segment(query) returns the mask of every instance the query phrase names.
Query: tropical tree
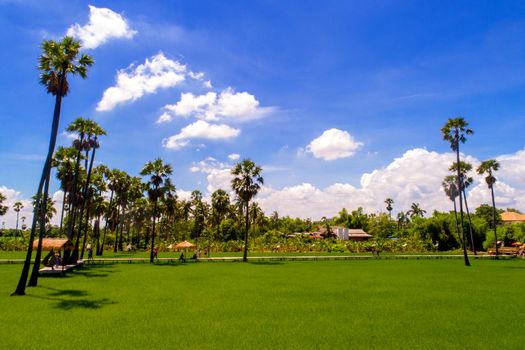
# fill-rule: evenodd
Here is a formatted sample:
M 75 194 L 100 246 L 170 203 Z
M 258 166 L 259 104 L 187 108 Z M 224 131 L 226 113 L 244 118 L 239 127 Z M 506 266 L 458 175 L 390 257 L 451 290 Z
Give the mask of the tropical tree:
M 462 242 L 462 238 L 459 232 L 459 226 L 457 212 L 456 198 L 459 196 L 459 192 L 457 186 L 456 176 L 450 175 L 446 176 L 442 183 L 443 190 L 447 196 L 453 203 L 454 214 L 455 218 L 456 232 L 458 236 L 460 242 Z
M 222 189 L 218 189 L 212 193 L 211 202 L 211 220 L 216 232 L 216 237 L 220 236 L 219 235 L 219 229 L 221 222 L 225 219 L 229 209 L 230 205 L 230 199 L 228 193 Z M 208 257 L 210 256 L 211 250 L 211 233 L 210 235 L 208 245 Z
M 164 164 L 161 159 L 157 159 L 149 162 L 147 162 L 144 166 L 140 173 L 143 176 L 149 176 L 149 179 L 147 183 L 148 189 L 148 197 L 151 203 L 153 203 L 152 224 L 150 263 L 154 263 L 155 230 L 155 224 L 158 213 L 157 209 L 158 201 L 164 194 L 165 190 L 164 185 L 169 176 L 172 174 L 172 167 L 168 164 Z
M 463 144 L 466 142 L 466 135 L 470 135 L 474 133 L 468 126 L 468 122 L 463 118 L 450 118 L 441 130 L 442 136 L 445 141 L 449 142 L 451 149 L 456 152 L 456 163 L 460 165 L 460 143 Z M 461 232 L 463 241 L 462 243 L 465 266 L 470 266 L 466 248 L 466 242 L 464 228 L 463 203 L 461 192 L 460 190 L 459 200 L 460 208 L 460 216 Z M 462 189 L 461 180 L 461 175 L 459 165 L 457 171 L 457 188 Z
M 497 233 L 496 216 L 496 211 L 494 191 L 494 185 L 497 180 L 493 174 L 499 170 L 500 164 L 495 160 L 492 159 L 490 160 L 483 161 L 477 169 L 477 173 L 481 175 L 487 174 L 485 180 L 491 192 L 492 202 L 492 213 L 493 225 L 495 241 L 496 249 L 496 257 L 498 257 Z
M 407 215 L 411 217 L 409 218 L 419 217 L 423 217 L 423 216 L 426 212 L 426 210 L 424 210 L 420 207 L 419 203 L 412 203 L 411 205 L 411 209 L 407 211 Z
M 0 192 L 0 216 L 2 216 L 6 214 L 8 210 L 8 206 L 6 206 L 2 204 L 7 198 Z
M 69 83 L 67 78 L 68 74 L 77 75 L 86 78 L 88 69 L 94 62 L 91 57 L 80 52 L 81 43 L 67 36 L 60 41 L 44 40 L 42 44 L 42 53 L 39 58 L 40 82 L 46 87 L 47 92 L 55 96 L 55 104 L 48 151 L 37 191 L 37 198 L 26 256 L 21 275 L 16 289 L 11 295 L 24 295 L 26 282 L 28 277 L 32 253 L 32 247 L 38 220 L 45 221 L 45 206 L 37 203 L 47 203 L 49 187 L 52 156 L 55 148 L 59 125 L 62 99 L 69 91 Z M 40 264 L 43 236 L 46 230 L 41 223 L 37 249 L 33 271 L 28 286 L 36 286 L 38 279 L 38 271 Z M 43 211 L 38 213 L 38 207 L 42 207 Z
M 244 245 L 243 262 L 247 261 L 248 240 L 249 224 L 249 201 L 256 196 L 264 182 L 264 181 L 261 175 L 263 169 L 250 159 L 245 159 L 234 166 L 231 171 L 233 178 L 231 181 L 232 189 L 240 200 L 244 203 L 245 215 L 245 234 Z
M 63 235 L 62 234 L 63 223 L 65 208 L 67 207 L 69 211 L 70 202 L 67 200 L 71 198 L 72 186 L 74 174 L 76 151 L 74 147 L 58 147 L 58 148 L 53 157 L 51 166 L 56 168 L 56 176 L 60 183 L 60 188 L 63 192 L 63 196 L 59 229 L 59 236 Z
M 393 209 L 392 205 L 394 204 L 394 200 L 390 198 L 387 198 L 385 201 L 386 206 L 387 204 L 386 208 L 389 213 L 389 217 L 391 220 L 391 213 Z
M 18 201 L 16 202 L 15 202 L 13 206 L 13 210 L 17 213 L 16 216 L 16 222 L 15 235 L 18 231 L 19 217 L 19 214 L 21 210 L 24 207 L 22 202 Z
M 471 246 L 474 255 L 478 255 L 475 246 L 472 224 L 466 193 L 466 189 L 472 185 L 474 181 L 472 177 L 468 176 L 468 174 L 472 169 L 472 165 L 469 163 L 460 160 L 459 165 L 459 170 L 461 178 L 459 182 L 461 185 L 461 191 L 464 199 L 465 207 L 469 224 L 469 230 Z M 457 173 L 458 167 L 458 163 L 454 162 L 448 170 L 454 172 L 452 173 Z

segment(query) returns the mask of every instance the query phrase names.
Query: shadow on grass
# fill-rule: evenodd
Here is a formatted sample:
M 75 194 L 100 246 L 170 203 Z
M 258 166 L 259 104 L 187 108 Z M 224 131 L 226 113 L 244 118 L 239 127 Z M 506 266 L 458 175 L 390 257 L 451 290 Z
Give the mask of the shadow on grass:
M 525 266 L 502 266 L 502 268 L 507 269 L 525 269 Z
M 248 261 L 249 264 L 254 265 L 282 265 L 285 263 L 281 261 L 273 261 L 267 260 L 269 261 Z
M 74 271 L 74 276 L 82 276 L 88 278 L 99 278 L 108 277 L 110 274 L 120 272 L 110 268 L 108 268 L 106 264 L 104 268 L 100 268 L 100 267 L 105 265 L 92 265 L 94 266 L 85 267 L 81 269 L 77 270 Z
M 44 296 L 28 294 L 29 297 L 46 300 L 53 302 L 57 302 L 52 306 L 57 309 L 69 310 L 77 308 L 90 309 L 99 309 L 106 305 L 116 304 L 116 302 L 106 298 L 97 299 L 87 298 L 88 294 L 86 290 L 66 289 L 63 290 L 50 287 L 40 287 L 51 292 Z M 76 298 L 82 298 L 80 299 L 74 299 Z
M 43 287 L 43 286 L 40 288 L 45 289 L 50 291 L 52 292 L 48 294 L 48 296 L 53 297 L 67 296 L 72 297 L 82 297 L 87 295 L 87 292 L 83 290 L 68 289 L 62 290 L 50 287 Z

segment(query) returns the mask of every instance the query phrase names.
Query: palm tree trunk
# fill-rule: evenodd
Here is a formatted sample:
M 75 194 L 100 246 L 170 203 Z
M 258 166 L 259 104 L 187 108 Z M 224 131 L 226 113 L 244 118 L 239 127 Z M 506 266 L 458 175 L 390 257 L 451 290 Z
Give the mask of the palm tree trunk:
M 123 249 L 123 232 L 125 220 L 125 208 L 123 204 L 122 207 L 122 211 L 120 219 L 119 228 L 120 233 L 119 235 L 118 248 L 122 253 Z
M 457 207 L 455 199 L 453 200 L 454 206 L 455 221 L 456 227 L 456 233 L 458 237 L 460 244 L 464 244 L 461 242 L 463 242 L 459 231 L 459 227 L 457 211 Z
M 464 258 L 464 262 L 465 266 L 471 266 L 468 258 L 465 241 L 466 242 L 464 227 L 463 205 L 462 194 L 462 190 L 458 190 L 459 194 L 460 214 L 461 232 L 463 241 L 462 244 Z M 461 184 L 460 161 L 459 154 L 459 137 L 457 129 L 456 132 L 456 148 L 457 170 L 457 175 L 458 189 L 462 189 Z
M 118 239 L 120 224 L 121 215 L 120 212 L 120 207 L 117 203 L 117 223 L 118 223 L 115 229 L 115 236 L 114 247 L 113 251 L 115 254 L 118 250 Z
M 61 212 L 60 222 L 59 231 L 59 235 L 61 238 L 62 233 L 63 221 L 65 208 L 66 196 L 67 192 L 64 190 L 62 205 Z
M 469 224 L 469 230 L 471 243 L 471 247 L 473 251 L 474 255 L 477 255 L 477 252 L 475 248 L 475 244 L 474 239 L 472 227 L 471 217 L 469 211 L 466 195 L 465 189 L 463 186 L 463 194 L 465 201 L 465 207 L 467 212 L 467 216 Z
M 154 255 L 155 237 L 155 226 L 157 207 L 157 198 L 154 203 L 153 217 L 152 236 L 151 248 L 150 257 L 150 263 L 153 263 L 154 261 Z
M 19 216 L 19 209 L 17 212 L 16 221 L 15 235 L 15 239 L 16 237 L 18 232 Z
M 36 199 L 36 207 L 35 207 L 28 249 L 21 276 L 17 287 L 15 291 L 12 295 L 25 295 L 25 284 L 28 277 L 32 251 L 32 247 L 36 228 L 36 224 L 39 216 L 43 218 L 44 224 L 40 231 L 39 239 L 33 272 L 29 283 L 35 286 L 37 285 L 38 275 L 38 267 L 35 272 L 35 266 L 40 264 L 40 260 L 42 244 L 43 232 L 45 229 L 45 216 L 47 208 L 47 196 L 50 178 L 51 161 L 56 143 L 60 118 L 61 104 L 62 97 L 61 93 L 63 90 L 65 79 L 64 72 L 60 76 L 59 89 L 56 97 L 49 145 L 48 152 L 38 189 Z M 38 209 L 41 202 L 42 192 L 45 183 L 46 190 L 43 196 L 45 200 L 43 209 L 41 214 Z
M 98 215 L 93 228 L 94 234 L 96 241 L 95 251 L 97 256 L 100 248 L 100 215 Z
M 493 222 L 495 241 L 496 255 L 496 259 L 498 259 L 499 252 L 498 250 L 497 239 L 497 235 L 496 216 L 495 198 L 494 194 L 493 185 L 491 185 L 491 193 L 493 209 Z
M 105 241 L 107 232 L 108 222 L 108 217 L 106 217 L 105 221 L 104 232 L 102 242 L 99 253 L 96 255 L 102 256 L 103 254 Z M 108 208 L 108 212 L 110 212 L 112 205 L 114 193 L 113 189 L 111 192 L 109 205 Z
M 244 240 L 245 242 L 244 247 L 243 258 L 243 262 L 246 262 L 247 260 L 248 241 L 249 223 L 249 202 L 246 202 L 246 209 L 245 220 L 246 218 L 245 227 L 245 235 Z
M 89 226 L 90 226 L 89 223 L 90 215 L 89 206 L 88 209 L 86 211 L 86 217 L 85 228 L 83 238 L 82 248 L 81 250 L 80 259 L 83 260 L 86 243 L 88 234 Z

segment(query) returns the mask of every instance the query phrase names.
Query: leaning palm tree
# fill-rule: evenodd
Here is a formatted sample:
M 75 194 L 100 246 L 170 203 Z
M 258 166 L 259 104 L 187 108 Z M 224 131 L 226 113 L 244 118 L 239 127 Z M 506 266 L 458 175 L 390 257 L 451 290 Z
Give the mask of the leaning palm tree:
M 394 200 L 390 198 L 388 198 L 385 200 L 385 204 L 387 204 L 386 208 L 389 213 L 389 218 L 391 221 L 391 213 L 393 209 L 392 205 L 394 202 Z
M 162 197 L 164 192 L 163 186 L 168 178 L 172 173 L 172 167 L 168 164 L 164 164 L 160 158 L 146 163 L 140 173 L 143 176 L 149 176 L 149 179 L 147 183 L 149 200 L 153 203 L 152 224 L 152 236 L 150 258 L 150 263 L 154 263 L 155 230 L 155 226 L 156 218 L 158 214 L 157 209 L 158 203 L 158 199 Z
M 18 284 L 12 295 L 24 295 L 31 261 L 33 241 L 38 220 L 45 221 L 45 205 L 39 205 L 38 203 L 47 203 L 49 188 L 51 165 L 51 161 L 55 146 L 58 132 L 62 99 L 69 91 L 68 74 L 77 75 L 86 78 L 88 69 L 94 62 L 90 56 L 80 53 L 81 43 L 67 36 L 60 41 L 44 40 L 42 44 L 42 53 L 39 58 L 40 82 L 47 88 L 47 92 L 55 96 L 55 104 L 48 151 L 37 191 L 37 203 L 35 207 L 26 257 Z M 28 286 L 37 286 L 38 270 L 40 263 L 43 236 L 46 228 L 41 223 L 40 227 L 39 238 L 33 271 Z M 43 208 L 43 212 L 37 212 L 39 207 Z
M 235 165 L 231 171 L 231 173 L 234 177 L 231 182 L 232 188 L 240 200 L 244 203 L 245 211 L 245 240 L 243 258 L 243 262 L 247 261 L 248 238 L 249 226 L 249 201 L 256 196 L 264 182 L 264 181 L 261 175 L 263 169 L 253 161 L 246 159 Z
M 441 130 L 442 136 L 444 140 L 449 142 L 452 150 L 456 152 L 456 163 L 460 164 L 460 149 L 459 145 L 466 142 L 466 135 L 474 134 L 472 130 L 468 128 L 468 122 L 462 118 L 450 118 Z M 462 246 L 465 266 L 470 266 L 465 243 L 466 242 L 464 228 L 463 204 L 461 192 L 460 190 L 459 200 L 460 206 L 460 214 L 461 232 L 463 240 Z M 460 169 L 458 166 L 457 171 L 457 188 L 462 189 Z
M 13 206 L 13 210 L 17 213 L 16 216 L 16 221 L 15 236 L 18 231 L 19 218 L 19 214 L 21 210 L 24 207 L 22 202 L 18 201 L 16 202 L 15 202 Z
M 494 191 L 494 185 L 497 181 L 493 174 L 495 172 L 499 169 L 499 163 L 495 160 L 486 160 L 488 161 L 483 161 L 477 169 L 477 173 L 481 175 L 486 174 L 485 180 L 491 192 L 493 211 L 493 224 L 495 241 L 496 251 L 496 259 L 498 256 L 497 234 L 496 221 L 496 211 Z

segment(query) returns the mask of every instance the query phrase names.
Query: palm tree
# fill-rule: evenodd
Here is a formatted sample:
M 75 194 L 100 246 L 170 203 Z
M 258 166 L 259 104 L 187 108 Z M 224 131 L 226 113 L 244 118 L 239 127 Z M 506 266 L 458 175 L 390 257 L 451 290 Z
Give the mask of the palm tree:
M 172 174 L 172 169 L 171 165 L 163 163 L 161 159 L 157 159 L 146 163 L 140 173 L 143 176 L 149 176 L 149 179 L 147 183 L 148 189 L 148 195 L 150 202 L 153 202 L 152 225 L 152 237 L 150 259 L 150 263 L 154 263 L 155 230 L 155 226 L 156 218 L 158 214 L 157 211 L 158 199 L 162 197 L 164 193 L 164 189 L 163 186 L 168 177 Z
M 459 166 L 459 170 L 461 178 L 459 182 L 461 185 L 461 190 L 463 197 L 467 214 L 469 225 L 469 230 L 471 246 L 474 255 L 477 255 L 477 250 L 476 252 L 473 233 L 471 217 L 470 215 L 466 193 L 466 189 L 473 184 L 473 178 L 468 176 L 468 172 L 472 170 L 472 165 L 469 163 L 460 160 Z M 449 170 L 453 172 L 453 173 L 457 173 L 458 163 L 454 162 L 450 167 Z
M 247 261 L 248 238 L 249 226 L 249 201 L 256 196 L 261 187 L 265 183 L 261 175 L 263 169 L 250 159 L 245 159 L 235 165 L 231 171 L 231 173 L 234 177 L 231 182 L 232 188 L 240 200 L 244 203 L 245 209 L 245 240 L 243 258 L 243 262 Z
M 418 217 L 422 217 L 426 212 L 426 210 L 424 210 L 420 207 L 419 203 L 412 203 L 411 208 L 411 209 L 407 211 L 407 215 L 411 216 L 409 217 L 411 218 Z
M 457 185 L 456 176 L 450 175 L 445 177 L 444 181 L 442 182 L 442 186 L 446 195 L 453 202 L 454 214 L 455 216 L 456 232 L 461 243 L 462 241 L 461 235 L 459 233 L 459 226 L 457 212 L 456 199 L 459 195 L 459 190 L 458 192 Z
M 53 157 L 51 166 L 57 168 L 56 176 L 60 183 L 60 188 L 63 192 L 63 196 L 59 229 L 59 236 L 62 235 L 64 212 L 67 204 L 68 210 L 70 203 L 66 203 L 68 198 L 68 193 L 71 194 L 72 189 L 71 189 L 73 181 L 74 173 L 76 150 L 72 147 L 58 147 L 58 148 Z
M 1 204 L 7 199 L 0 191 L 0 216 L 2 216 L 6 214 L 8 209 L 8 206 L 5 206 Z
M 405 212 L 401 211 L 402 212 L 399 212 L 397 216 L 398 230 L 399 230 L 405 226 L 407 224 L 409 220 L 408 216 Z
M 23 207 L 24 207 L 22 202 L 18 201 L 16 202 L 15 202 L 13 206 L 13 210 L 17 213 L 16 216 L 16 221 L 15 236 L 18 231 L 19 215 L 19 213 Z
M 230 205 L 230 199 L 228 193 L 221 189 L 219 189 L 212 193 L 211 204 L 212 202 L 212 224 L 215 228 L 216 234 L 217 237 L 219 234 L 219 228 L 222 221 L 226 216 L 228 212 Z M 211 248 L 211 241 L 208 244 L 208 257 L 210 256 Z M 211 233 L 210 235 L 210 241 L 211 239 Z
M 456 152 L 456 163 L 460 165 L 460 149 L 459 145 L 466 142 L 466 135 L 474 134 L 472 130 L 468 128 L 468 122 L 462 118 L 450 118 L 441 130 L 442 136 L 444 140 L 449 142 L 452 150 Z M 460 190 L 460 215 L 461 231 L 463 240 L 462 244 L 463 248 L 464 260 L 465 266 L 470 266 L 466 248 L 464 227 L 463 206 L 462 195 Z M 458 166 L 457 171 L 457 188 L 462 189 L 460 169 Z
M 388 198 L 385 200 L 385 204 L 387 204 L 386 208 L 389 213 L 389 217 L 391 221 L 391 213 L 393 209 L 392 205 L 394 202 L 394 200 L 390 198 Z
M 496 221 L 496 211 L 494 191 L 494 185 L 497 180 L 494 176 L 493 173 L 499 170 L 499 164 L 496 160 L 492 160 L 483 161 L 477 169 L 477 173 L 481 175 L 486 174 L 485 180 L 491 192 L 493 211 L 493 224 L 495 241 L 496 251 L 496 259 L 498 256 L 497 234 Z
M 32 252 L 32 248 L 37 222 L 39 218 L 43 223 L 45 216 L 45 206 L 38 205 L 38 203 L 47 203 L 49 188 L 51 165 L 51 161 L 57 139 L 60 117 L 62 98 L 68 94 L 69 90 L 69 84 L 67 78 L 68 74 L 76 75 L 77 74 L 83 78 L 87 78 L 87 70 L 94 62 L 90 56 L 80 53 L 81 44 L 71 37 L 66 36 L 59 42 L 51 40 L 44 40 L 42 44 L 42 53 L 39 58 L 40 82 L 47 88 L 47 92 L 55 96 L 55 104 L 48 151 L 37 191 L 37 204 L 34 211 L 33 219 L 26 257 L 20 278 L 16 289 L 11 295 L 25 295 L 25 286 L 29 273 Z M 36 286 L 38 278 L 38 271 L 40 263 L 43 235 L 45 230 L 44 225 L 40 225 L 40 229 L 39 238 L 33 271 L 28 286 Z M 41 213 L 35 209 L 42 206 L 43 210 Z

